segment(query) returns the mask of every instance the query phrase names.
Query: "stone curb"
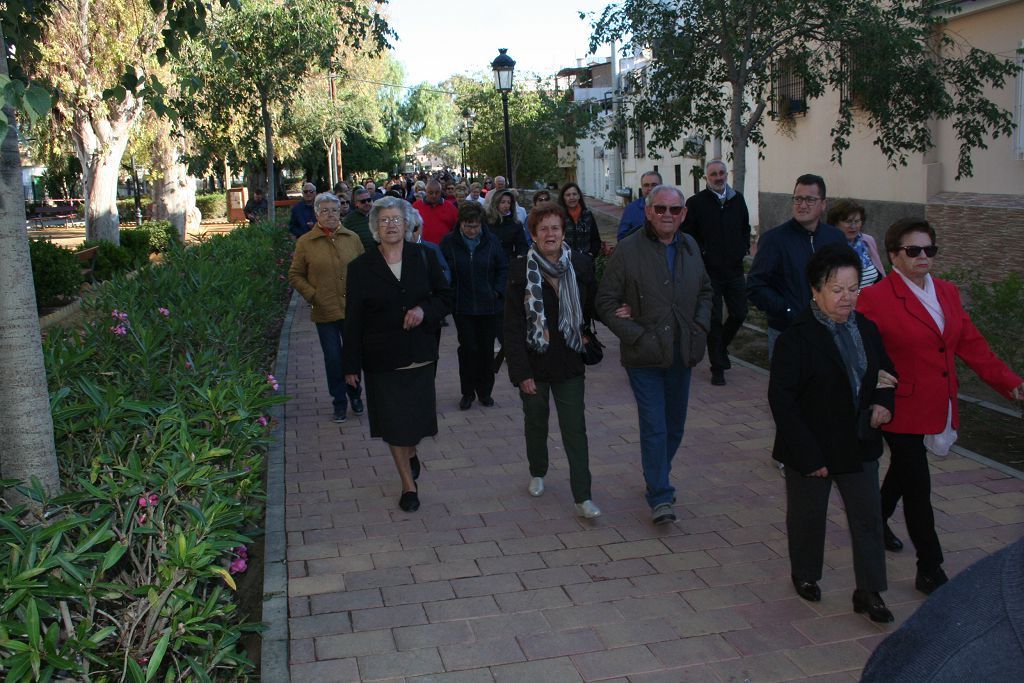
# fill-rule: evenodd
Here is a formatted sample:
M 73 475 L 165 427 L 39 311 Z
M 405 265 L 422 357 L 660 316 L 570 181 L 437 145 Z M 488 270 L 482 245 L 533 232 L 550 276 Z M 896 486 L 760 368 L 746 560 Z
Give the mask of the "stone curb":
M 270 411 L 273 422 L 272 441 L 268 454 L 267 473 L 267 495 L 265 513 L 265 528 L 262 621 L 266 628 L 261 637 L 261 680 L 272 683 L 290 683 L 289 659 L 287 548 L 285 527 L 284 404 L 277 404 Z M 295 314 L 302 297 L 294 289 L 280 333 L 274 373 L 280 383 L 284 386 L 288 367 L 289 338 Z

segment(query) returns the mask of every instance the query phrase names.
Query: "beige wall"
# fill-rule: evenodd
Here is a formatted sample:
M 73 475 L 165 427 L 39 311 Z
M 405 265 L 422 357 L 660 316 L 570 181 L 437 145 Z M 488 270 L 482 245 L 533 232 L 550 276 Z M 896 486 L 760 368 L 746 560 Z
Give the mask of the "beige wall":
M 769 119 L 765 125 L 765 158 L 760 163 L 761 193 L 790 193 L 796 177 L 802 173 L 816 173 L 825 178 L 829 196 L 852 197 L 881 201 L 923 203 L 936 192 L 979 192 L 999 194 L 1024 194 L 1024 161 L 1014 159 L 1012 137 L 989 141 L 989 150 L 974 150 L 974 178 L 955 181 L 957 145 L 951 123 L 936 124 L 936 149 L 926 155 L 912 154 L 907 157 L 907 167 L 892 168 L 874 145 L 872 131 L 862 124 L 855 128 L 841 166 L 832 163 L 829 131 L 835 123 L 838 106 L 838 93 L 829 93 L 823 97 L 809 102 L 807 115 L 795 117 L 786 123 L 790 130 Z M 1024 35 L 1024 2 L 1016 1 L 973 12 L 953 19 L 949 28 L 971 44 L 996 51 L 1003 57 L 1012 58 Z M 1012 80 L 1005 89 L 989 94 L 1002 107 L 1013 112 L 1018 85 Z

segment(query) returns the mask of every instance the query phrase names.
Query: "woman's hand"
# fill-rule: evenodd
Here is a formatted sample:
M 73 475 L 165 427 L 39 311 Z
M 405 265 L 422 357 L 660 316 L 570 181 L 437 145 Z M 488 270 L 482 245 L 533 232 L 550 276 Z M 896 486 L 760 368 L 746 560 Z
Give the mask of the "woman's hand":
M 1024 400 L 1024 383 L 1012 390 L 1010 395 L 1012 399 L 1019 401 Z
M 884 370 L 879 369 L 878 376 L 876 385 L 876 389 L 894 388 L 898 383 L 898 379 L 893 375 Z
M 824 478 L 829 476 L 829 473 L 827 467 L 823 467 L 810 473 L 806 476 Z
M 871 411 L 870 426 L 873 428 L 878 428 L 882 425 L 886 424 L 892 420 L 892 413 L 886 408 L 876 404 L 871 404 Z
M 345 380 L 346 384 L 355 388 L 359 386 L 359 374 L 345 374 Z
M 618 318 L 628 319 L 632 319 L 631 309 L 629 305 L 624 303 L 619 306 L 615 311 L 615 316 Z
M 424 318 L 424 313 L 421 307 L 417 306 L 408 310 L 403 321 L 403 329 L 407 331 L 421 324 Z
M 522 393 L 529 395 L 535 395 L 537 391 L 535 380 L 528 378 L 529 379 L 522 380 L 519 384 L 519 388 Z

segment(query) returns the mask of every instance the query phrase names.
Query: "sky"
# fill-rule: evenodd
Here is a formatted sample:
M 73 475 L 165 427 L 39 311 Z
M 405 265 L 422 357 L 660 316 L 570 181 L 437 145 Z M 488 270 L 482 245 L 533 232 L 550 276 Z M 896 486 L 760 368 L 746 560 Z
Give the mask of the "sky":
M 389 21 L 400 37 L 393 43 L 393 54 L 405 69 L 405 85 L 415 85 L 425 81 L 435 84 L 456 73 L 491 73 L 490 64 L 503 47 L 516 62 L 516 75 L 532 72 L 549 77 L 562 68 L 576 66 L 576 58 L 584 58 L 584 63 L 596 58 L 588 55 L 590 23 L 579 19 L 578 11 L 599 12 L 612 0 L 521 0 L 504 3 L 498 2 L 437 4 L 422 0 L 392 0 L 388 3 Z M 599 49 L 599 56 L 605 58 L 611 53 L 606 45 Z

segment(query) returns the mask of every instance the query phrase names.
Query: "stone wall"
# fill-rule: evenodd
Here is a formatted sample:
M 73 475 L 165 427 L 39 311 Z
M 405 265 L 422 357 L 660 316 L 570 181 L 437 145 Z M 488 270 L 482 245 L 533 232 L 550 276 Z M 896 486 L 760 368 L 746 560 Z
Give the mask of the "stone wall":
M 1011 272 L 1024 275 L 1024 245 L 1020 242 L 1024 228 L 1024 195 L 999 195 L 948 192 L 932 196 L 927 204 L 926 217 L 936 231 L 938 243 L 942 249 L 938 264 L 939 273 L 957 267 L 973 270 L 984 280 L 989 281 L 1002 279 Z

